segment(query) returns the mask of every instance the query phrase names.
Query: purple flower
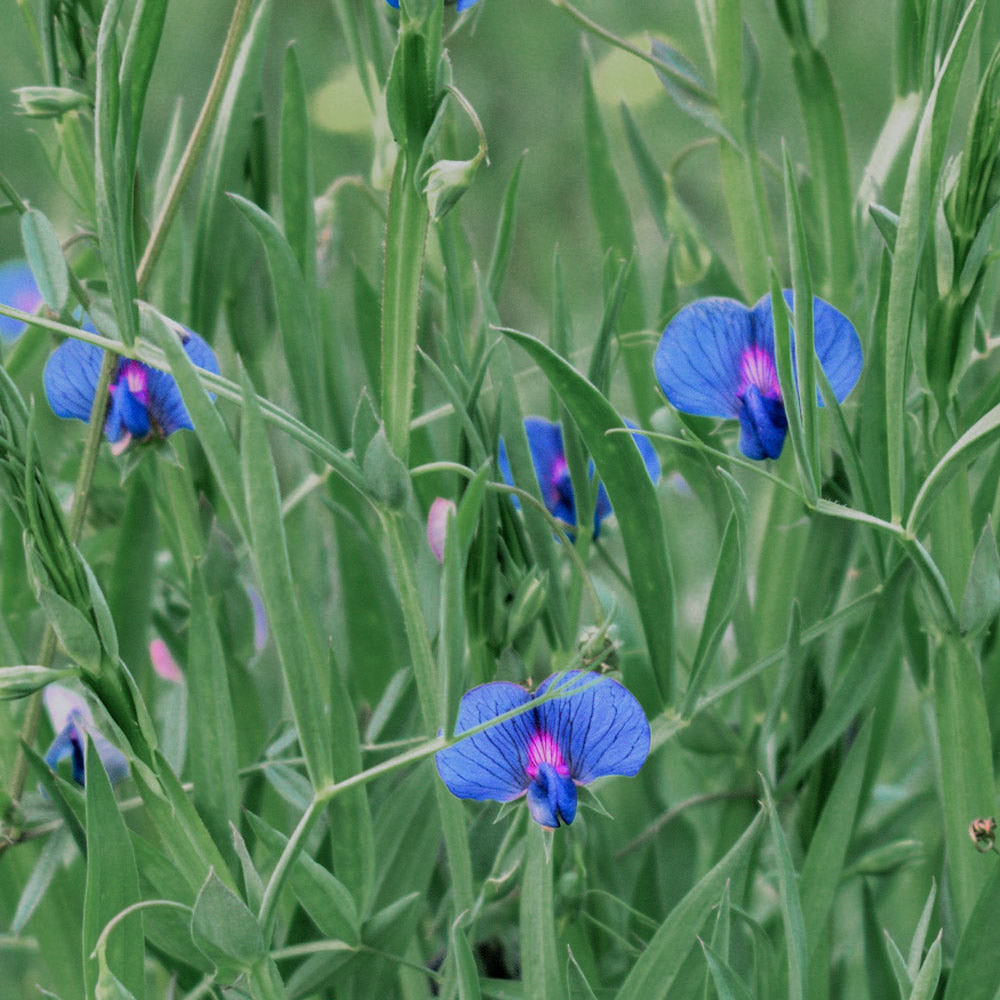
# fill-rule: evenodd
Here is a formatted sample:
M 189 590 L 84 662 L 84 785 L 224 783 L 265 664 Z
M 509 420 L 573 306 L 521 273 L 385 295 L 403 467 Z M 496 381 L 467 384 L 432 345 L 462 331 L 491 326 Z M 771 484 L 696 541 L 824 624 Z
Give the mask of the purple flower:
M 95 747 L 112 784 L 119 782 L 129 775 L 129 766 L 125 755 L 115 747 L 96 729 L 91 711 L 83 697 L 74 691 L 57 684 L 51 684 L 44 691 L 44 701 L 56 736 L 43 759 L 53 771 L 64 758 L 71 757 L 73 780 L 82 787 L 85 783 L 85 756 L 84 733 L 89 736 Z
M 174 377 L 133 359 L 120 358 L 109 388 L 110 404 L 105 423 L 105 433 L 117 455 L 134 440 L 166 436 L 182 428 L 193 428 Z M 51 407 L 58 416 L 89 421 L 103 358 L 103 350 L 95 345 L 70 338 L 59 346 L 46 363 L 44 374 L 45 391 Z M 183 348 L 195 366 L 219 375 L 218 362 L 211 348 L 197 334 L 187 331 Z
M 548 678 L 533 695 L 513 683 L 495 682 L 478 686 L 462 696 L 456 729 L 457 735 L 540 698 L 553 683 L 567 684 L 569 693 L 546 702 L 457 743 L 435 754 L 438 771 L 449 790 L 457 797 L 478 800 L 512 801 L 525 793 L 532 818 L 546 828 L 572 823 L 577 809 L 577 787 L 607 775 L 636 775 L 649 753 L 650 728 L 642 708 L 632 694 L 616 681 L 590 672 L 572 671 Z
M 572 527 L 577 525 L 575 498 L 564 448 L 561 425 L 538 417 L 527 417 L 524 424 L 534 468 L 545 504 L 550 513 Z M 648 438 L 637 432 L 632 435 L 643 459 L 651 479 L 655 482 L 660 476 L 660 462 Z M 599 537 L 601 521 L 613 512 L 605 486 L 599 484 L 595 503 L 593 538 Z M 498 458 L 501 473 L 507 485 L 513 485 L 513 479 L 504 442 L 500 440 Z M 635 424 L 626 419 L 627 427 L 635 428 Z M 593 461 L 589 466 L 591 477 L 594 472 Z
M 28 313 L 34 313 L 42 303 L 42 298 L 31 271 L 27 264 L 21 261 L 11 261 L 0 266 L 0 302 Z M 21 334 L 27 325 L 23 322 L 6 316 L 0 316 L 0 337 L 4 340 L 13 340 Z
M 685 307 L 667 324 L 654 358 L 655 374 L 665 395 L 675 409 L 695 415 L 739 420 L 741 429 L 739 448 L 750 459 L 778 458 L 787 433 L 787 418 L 776 371 L 771 300 L 767 294 L 751 309 L 729 298 L 704 298 Z M 851 322 L 834 307 L 816 297 L 813 299 L 815 352 L 838 401 L 843 401 L 857 383 L 863 364 L 861 343 Z M 793 305 L 793 293 L 787 289 L 782 294 L 790 309 Z

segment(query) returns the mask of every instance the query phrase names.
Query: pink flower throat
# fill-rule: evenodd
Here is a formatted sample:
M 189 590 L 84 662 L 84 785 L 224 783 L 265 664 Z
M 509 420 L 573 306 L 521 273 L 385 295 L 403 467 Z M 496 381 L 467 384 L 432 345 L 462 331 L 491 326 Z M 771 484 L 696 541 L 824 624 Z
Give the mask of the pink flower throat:
M 753 345 L 743 351 L 740 366 L 740 382 L 738 394 L 742 399 L 750 385 L 755 386 L 763 396 L 780 399 L 781 395 L 774 359 L 767 351 L 757 345 Z
M 531 738 L 528 748 L 528 761 L 526 769 L 528 776 L 533 780 L 537 777 L 539 766 L 543 763 L 547 763 L 553 766 L 558 774 L 563 777 L 568 776 L 570 772 L 556 741 L 551 735 L 543 731 L 538 731 Z

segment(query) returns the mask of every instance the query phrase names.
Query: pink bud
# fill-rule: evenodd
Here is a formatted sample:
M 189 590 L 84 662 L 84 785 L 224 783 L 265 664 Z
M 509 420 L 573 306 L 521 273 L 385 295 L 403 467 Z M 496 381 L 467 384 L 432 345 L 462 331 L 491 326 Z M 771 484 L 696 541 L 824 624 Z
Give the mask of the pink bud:
M 150 656 L 154 669 L 159 676 L 170 682 L 179 684 L 183 682 L 183 677 L 180 669 L 163 640 L 156 638 L 150 644 Z
M 429 511 L 427 523 L 427 537 L 429 545 L 435 557 L 439 563 L 443 563 L 446 531 L 448 516 L 456 514 L 456 506 L 453 501 L 439 496 L 433 502 Z

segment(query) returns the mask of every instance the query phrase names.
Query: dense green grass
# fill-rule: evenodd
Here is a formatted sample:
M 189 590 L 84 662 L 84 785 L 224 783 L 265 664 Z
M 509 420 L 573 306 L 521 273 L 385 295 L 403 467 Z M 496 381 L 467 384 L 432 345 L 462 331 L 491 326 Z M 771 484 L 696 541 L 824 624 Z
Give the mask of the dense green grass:
M 931 998 L 996 1000 L 1000 971 L 994 928 L 1000 881 L 993 845 L 968 829 L 995 813 L 1000 681 L 998 520 L 1000 371 L 995 352 L 1000 164 L 1000 5 L 994 0 L 899 0 L 877 15 L 861 0 L 702 0 L 689 4 L 482 0 L 461 16 L 438 0 L 285 2 L 199 3 L 0 0 L 3 88 L 71 88 L 75 108 L 47 117 L 0 108 L 0 258 L 29 257 L 46 301 L 33 326 L 0 352 L 0 742 L 0 1000 L 48 991 L 60 997 L 519 998 Z M 585 790 L 573 825 L 543 831 L 525 809 L 451 796 L 430 759 L 452 736 L 461 693 L 495 679 L 527 684 L 580 665 L 613 672 L 639 700 L 651 724 L 652 751 L 637 777 L 607 777 Z M 737 448 L 737 423 L 677 413 L 656 386 L 651 360 L 664 327 L 684 305 L 711 295 L 754 301 L 794 287 L 798 310 L 777 320 L 778 364 L 792 426 L 780 460 L 752 463 Z M 68 336 L 172 372 L 195 428 L 113 452 L 100 433 L 108 394 L 98 393 L 94 427 L 54 416 L 41 381 L 47 357 Z M 129 758 L 131 776 L 113 786 L 88 740 L 85 788 L 41 760 L 55 735 L 40 689 L 53 681 L 86 694 L 98 730 Z M 591 523 L 590 458 L 615 507 L 596 540 L 551 518 L 522 427 L 528 414 L 560 420 L 581 525 Z M 859 383 L 839 407 L 808 347 L 812 294 L 830 302 L 856 326 L 866 359 Z M 426 518 L 436 496 L 456 502 L 441 563 L 426 542 Z M 207 339 L 222 376 L 199 374 L 176 338 L 179 323 Z M 663 470 L 654 484 L 621 424 L 627 417 L 649 434 Z M 515 507 L 496 456 L 502 438 L 519 500 Z M 71 94 L 20 90 L 29 110 Z M 455 187 L 427 203 L 428 168 Z M 77 329 L 83 309 L 99 333 Z

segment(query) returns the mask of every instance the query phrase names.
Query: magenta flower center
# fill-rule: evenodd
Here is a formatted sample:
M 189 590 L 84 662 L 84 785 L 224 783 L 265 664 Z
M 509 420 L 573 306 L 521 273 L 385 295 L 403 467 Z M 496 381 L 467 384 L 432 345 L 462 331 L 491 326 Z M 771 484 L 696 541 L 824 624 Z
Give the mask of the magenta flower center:
M 116 383 L 111 388 L 112 393 L 123 381 L 127 386 L 128 390 L 135 399 L 143 405 L 148 405 L 147 378 L 147 370 L 140 362 L 130 360 L 123 363 L 120 369 Z
M 780 399 L 781 395 L 774 359 L 766 350 L 755 344 L 746 348 L 742 353 L 740 364 L 740 382 L 738 394 L 741 399 L 751 385 L 756 387 L 763 396 Z
M 556 740 L 549 734 L 543 731 L 538 731 L 531 738 L 528 748 L 528 761 L 526 769 L 528 775 L 533 781 L 537 777 L 540 765 L 544 763 L 550 764 L 560 776 L 565 777 L 570 774 L 569 768 L 564 759 Z

